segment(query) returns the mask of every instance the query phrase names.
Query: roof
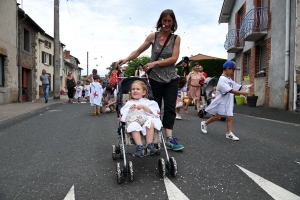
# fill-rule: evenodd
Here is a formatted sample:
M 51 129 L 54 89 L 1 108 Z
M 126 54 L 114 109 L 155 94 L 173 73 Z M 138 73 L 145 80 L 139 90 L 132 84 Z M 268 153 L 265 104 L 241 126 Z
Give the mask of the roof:
M 25 20 L 29 21 L 29 23 L 30 23 L 40 32 L 44 34 L 45 32 L 30 16 L 25 13 L 25 11 L 19 8 L 18 11 L 18 15 L 20 15 L 20 17 L 24 18 L 24 14 L 26 16 Z
M 48 37 L 54 41 L 54 37 L 53 37 L 45 32 L 44 35 Z M 60 42 L 61 47 L 62 46 L 66 46 L 66 45 Z
M 235 2 L 235 0 L 224 0 L 223 3 L 221 11 L 219 18 L 219 23 L 228 23 L 231 16 L 231 12 L 234 4 Z
M 205 55 L 200 53 L 194 56 L 189 57 L 189 59 L 190 61 L 197 60 L 213 59 L 225 59 L 223 58 L 219 58 L 211 56 Z M 182 61 L 181 61 L 176 64 L 177 65 L 181 65 Z

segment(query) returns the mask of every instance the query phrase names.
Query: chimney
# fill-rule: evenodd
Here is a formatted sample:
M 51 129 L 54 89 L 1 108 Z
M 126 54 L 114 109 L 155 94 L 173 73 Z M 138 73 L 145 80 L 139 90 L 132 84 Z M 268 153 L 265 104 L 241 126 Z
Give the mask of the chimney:
M 70 52 L 71 51 L 67 50 L 65 52 L 65 59 L 70 60 Z

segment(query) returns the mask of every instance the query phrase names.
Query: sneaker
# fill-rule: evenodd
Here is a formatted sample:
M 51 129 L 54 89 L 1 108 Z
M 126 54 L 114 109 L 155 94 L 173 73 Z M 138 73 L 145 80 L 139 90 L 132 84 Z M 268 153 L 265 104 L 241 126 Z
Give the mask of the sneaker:
M 226 133 L 226 138 L 229 139 L 236 141 L 240 140 L 238 139 L 240 138 L 236 137 L 232 132 L 229 134 Z
M 167 137 L 166 144 L 167 149 L 172 149 L 174 151 L 178 151 L 183 149 L 184 148 L 183 145 L 178 144 L 177 139 L 172 137 L 169 137 L 168 139 Z
M 150 150 L 150 155 L 157 154 L 159 152 L 157 148 L 155 148 L 152 144 L 148 144 L 147 147 L 148 150 Z
M 136 148 L 135 156 L 138 157 L 142 157 L 143 156 L 143 152 L 144 148 L 143 145 L 137 145 Z
M 203 120 L 201 123 L 201 132 L 203 133 L 207 133 L 207 126 Z
M 176 114 L 176 118 L 175 119 L 181 120 L 182 119 L 180 115 L 178 114 Z

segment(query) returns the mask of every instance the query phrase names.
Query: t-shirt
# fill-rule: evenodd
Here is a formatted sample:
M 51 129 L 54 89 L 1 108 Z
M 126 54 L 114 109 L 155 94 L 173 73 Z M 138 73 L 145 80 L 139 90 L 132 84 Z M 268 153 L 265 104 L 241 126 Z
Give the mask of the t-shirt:
M 49 84 L 49 75 L 48 74 L 44 74 L 43 76 L 43 73 L 40 77 L 40 79 L 42 82 L 42 84 Z
M 107 94 L 107 95 L 106 98 L 108 101 L 113 101 L 114 99 L 117 95 L 117 91 L 116 88 L 113 92 L 113 94 L 108 94 L 106 92 L 106 88 L 104 88 L 103 93 L 103 94 Z
M 233 116 L 233 108 L 234 100 L 233 98 L 234 94 L 229 92 L 232 90 L 239 90 L 243 87 L 242 86 L 233 81 L 231 78 L 226 76 L 222 75 L 219 79 L 216 90 L 216 96 L 215 100 L 211 102 L 211 104 L 204 110 L 207 112 L 213 115 L 217 114 L 228 116 Z

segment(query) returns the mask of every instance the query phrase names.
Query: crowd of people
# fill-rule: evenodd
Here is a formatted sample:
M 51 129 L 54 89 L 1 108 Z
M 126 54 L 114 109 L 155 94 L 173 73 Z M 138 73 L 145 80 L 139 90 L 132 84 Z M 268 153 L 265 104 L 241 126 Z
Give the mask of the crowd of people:
M 121 74 L 119 69 L 124 64 L 138 57 L 151 46 L 151 57 L 149 63 L 140 64 L 135 72 L 135 77 L 146 77 L 151 86 L 154 100 L 148 100 L 148 88 L 143 81 L 135 81 L 130 88 L 130 100 L 120 109 L 121 117 L 121 121 L 125 122 L 127 132 L 131 133 L 136 145 L 136 156 L 142 156 L 143 145 L 141 141 L 141 133 L 146 137 L 146 146 L 150 151 L 151 155 L 157 153 L 157 149 L 152 145 L 154 129 L 160 130 L 163 126 L 166 139 L 166 147 L 175 151 L 179 151 L 185 148 L 173 135 L 173 130 L 175 119 L 182 119 L 180 112 L 182 107 L 187 115 L 189 106 L 193 100 L 196 107 L 197 111 L 206 107 L 205 96 L 205 91 L 201 88 L 207 76 L 202 67 L 199 63 L 195 62 L 192 71 L 185 77 L 178 77 L 175 63 L 178 59 L 181 39 L 179 35 L 174 34 L 178 27 L 174 12 L 168 8 L 162 12 L 156 24 L 156 28 L 157 32 L 150 33 L 140 47 L 133 51 L 126 57 L 116 62 L 116 68 L 111 74 L 109 78 L 107 74 L 103 80 L 99 76 L 95 68 L 87 78 L 86 84 L 83 88 L 80 81 L 76 81 L 71 72 L 69 72 L 65 82 L 66 89 L 68 89 L 69 103 L 72 103 L 74 87 L 76 89 L 75 98 L 79 104 L 83 90 L 86 98 L 93 108 L 92 116 L 100 115 L 101 112 L 116 112 L 117 94 L 116 83 Z M 221 115 L 225 115 L 228 117 L 226 138 L 234 140 L 239 140 L 232 132 L 233 106 L 232 94 L 240 94 L 247 95 L 246 91 L 240 91 L 241 87 L 230 78 L 237 65 L 232 61 L 227 61 L 223 67 L 223 73 L 218 84 L 214 89 L 214 99 L 210 105 L 206 108 L 206 112 L 213 114 L 211 118 L 206 121 L 201 122 L 201 131 L 207 134 L 207 126 L 211 123 L 220 119 Z M 160 116 L 162 104 L 164 104 L 163 115 L 162 120 Z M 42 82 L 46 84 L 46 77 L 41 77 Z M 184 101 L 185 97 L 188 101 Z

